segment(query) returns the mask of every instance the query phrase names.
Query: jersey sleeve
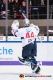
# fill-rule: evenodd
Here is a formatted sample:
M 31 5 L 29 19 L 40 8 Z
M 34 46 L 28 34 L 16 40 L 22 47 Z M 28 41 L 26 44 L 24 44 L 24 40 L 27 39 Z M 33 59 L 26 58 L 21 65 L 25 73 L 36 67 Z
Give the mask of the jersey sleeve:
M 19 37 L 19 33 L 18 30 L 13 30 L 12 28 L 11 33 L 14 35 L 12 36 Z
M 34 27 L 35 29 L 34 28 L 35 36 L 38 36 L 39 32 L 39 27 L 37 26 Z
M 19 37 L 22 39 L 24 39 L 24 36 L 23 36 L 21 31 L 17 30 L 11 30 L 11 33 L 14 35 L 12 36 Z

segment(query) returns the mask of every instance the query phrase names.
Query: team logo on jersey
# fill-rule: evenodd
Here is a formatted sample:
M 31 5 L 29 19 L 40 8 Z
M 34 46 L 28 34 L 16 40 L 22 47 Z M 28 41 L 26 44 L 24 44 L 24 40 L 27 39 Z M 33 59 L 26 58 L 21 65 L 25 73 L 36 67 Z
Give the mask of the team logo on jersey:
M 27 28 L 26 31 L 29 32 L 32 30 L 29 28 Z

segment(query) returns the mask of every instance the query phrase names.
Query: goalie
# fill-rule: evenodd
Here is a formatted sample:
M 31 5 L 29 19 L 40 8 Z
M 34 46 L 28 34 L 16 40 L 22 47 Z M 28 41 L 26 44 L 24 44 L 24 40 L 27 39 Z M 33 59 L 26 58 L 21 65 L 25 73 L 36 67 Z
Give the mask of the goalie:
M 37 25 L 31 24 L 30 23 L 28 19 L 26 17 L 23 22 L 25 27 L 24 28 L 20 28 L 19 30 L 19 21 L 15 20 L 15 22 L 14 20 L 11 26 L 12 31 L 11 29 L 12 34 L 16 37 L 20 37 L 22 40 L 22 44 L 23 48 L 22 51 L 22 55 L 23 59 L 21 58 L 18 59 L 23 63 L 27 62 L 31 64 L 31 68 L 34 73 L 39 73 L 40 69 L 40 68 L 37 64 L 37 62 L 35 58 L 36 55 L 37 57 L 37 50 L 36 39 L 39 33 L 39 27 Z

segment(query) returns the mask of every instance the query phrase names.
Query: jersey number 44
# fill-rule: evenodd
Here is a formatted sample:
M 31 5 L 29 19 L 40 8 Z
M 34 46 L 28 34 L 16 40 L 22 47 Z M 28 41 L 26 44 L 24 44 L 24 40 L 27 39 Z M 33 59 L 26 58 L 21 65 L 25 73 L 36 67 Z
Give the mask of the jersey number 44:
M 25 37 L 28 38 L 34 38 L 35 36 L 34 37 L 34 32 L 27 32 Z

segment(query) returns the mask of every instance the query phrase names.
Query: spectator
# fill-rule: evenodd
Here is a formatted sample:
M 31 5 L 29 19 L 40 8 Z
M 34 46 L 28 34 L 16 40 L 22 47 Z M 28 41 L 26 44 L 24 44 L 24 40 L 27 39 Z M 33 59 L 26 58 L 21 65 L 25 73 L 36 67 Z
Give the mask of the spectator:
M 41 0 L 41 5 L 45 5 L 44 0 Z
M 12 4 L 10 3 L 12 3 L 11 0 L 8 0 L 8 7 L 9 17 L 11 17 L 11 12 L 13 12 Z
M 15 1 L 14 0 L 10 0 L 12 1 L 9 1 L 9 4 L 10 8 L 9 6 L 11 18 L 14 18 L 14 5 Z
M 12 6 L 14 6 L 15 0 L 11 0 L 12 4 Z
M 6 0 L 3 0 L 2 3 L 1 10 L 4 11 L 6 10 Z
M 1 10 L 1 18 L 5 19 L 6 17 L 6 0 L 4 0 L 2 1 Z
M 10 4 L 12 0 L 8 0 L 8 1 Z
M 21 7 L 22 3 L 23 0 L 19 0 L 19 4 Z
M 0 19 L 1 17 L 1 8 L 2 4 L 1 0 L 0 1 Z
M 14 18 L 19 18 L 19 0 L 15 0 L 14 7 Z
M 19 9 L 19 0 L 15 0 L 14 6 L 14 10 L 18 11 Z
M 22 2 L 22 4 L 19 9 L 20 16 L 22 13 L 26 14 L 26 1 L 24 0 Z M 20 19 L 21 17 L 21 19 L 25 17 L 21 16 Z
M 22 13 L 26 14 L 26 1 L 22 1 Z
M 12 9 L 11 8 L 11 0 L 8 0 L 8 10 Z

